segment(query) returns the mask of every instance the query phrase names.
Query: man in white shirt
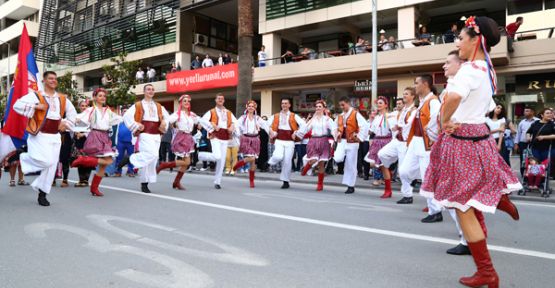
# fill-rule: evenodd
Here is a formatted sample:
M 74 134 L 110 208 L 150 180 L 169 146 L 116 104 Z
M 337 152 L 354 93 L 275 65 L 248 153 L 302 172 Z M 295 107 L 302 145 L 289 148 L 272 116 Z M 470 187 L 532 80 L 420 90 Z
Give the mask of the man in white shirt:
M 295 146 L 295 140 L 300 141 L 304 136 L 299 132 L 304 130 L 306 123 L 301 117 L 290 111 L 291 104 L 291 100 L 287 98 L 281 99 L 281 111 L 271 116 L 268 120 L 268 125 L 270 128 L 270 139 L 275 142 L 275 149 L 268 163 L 270 165 L 275 165 L 281 162 L 282 164 L 280 179 L 283 183 L 280 189 L 288 189 L 292 170 L 292 163 Z
M 159 152 L 161 141 L 161 135 L 165 133 L 168 127 L 168 123 L 169 115 L 165 108 L 153 99 L 155 95 L 155 90 L 152 84 L 146 84 L 144 87 L 144 99 L 136 103 L 127 110 L 124 115 L 124 123 L 133 134 L 133 144 L 138 142 L 137 151 L 128 158 L 124 159 L 118 166 L 118 168 L 125 166 L 130 161 L 139 171 L 139 176 L 141 183 L 141 191 L 145 193 L 151 193 L 148 186 L 149 183 L 156 183 L 157 179 L 156 167 L 159 157 Z
M 233 113 L 224 107 L 225 99 L 224 95 L 221 93 L 217 93 L 215 100 L 216 106 L 203 115 L 201 123 L 209 134 L 211 144 L 212 152 L 199 152 L 199 161 L 216 162 L 216 166 L 214 185 L 215 189 L 221 189 L 221 181 L 226 159 L 228 146 L 230 140 L 235 130 L 237 121 Z
M 28 152 L 20 154 L 20 160 L 22 171 L 24 174 L 40 171 L 40 176 L 35 179 L 31 185 L 32 189 L 39 193 L 38 200 L 39 205 L 44 206 L 51 205 L 45 196 L 50 193 L 59 160 L 59 156 L 61 147 L 61 140 L 60 131 L 68 131 L 73 127 L 77 113 L 71 101 L 63 94 L 56 92 L 58 82 L 56 73 L 51 71 L 47 71 L 43 73 L 44 90 L 37 93 L 30 93 L 16 101 L 13 108 L 15 112 L 29 118 L 27 129 L 29 136 L 27 140 Z
M 209 67 L 213 67 L 214 65 L 213 61 L 208 54 L 205 57 L 205 58 L 202 63 L 202 67 L 205 68 Z
M 265 47 L 266 46 L 262 45 L 259 52 L 258 53 L 258 67 L 264 67 L 266 66 L 267 54 L 265 51 Z
M 335 137 L 338 143 L 334 155 L 334 161 L 337 163 L 345 162 L 342 184 L 346 185 L 348 187 L 344 194 L 351 194 L 355 192 L 355 187 L 357 174 L 358 151 L 360 142 L 364 142 L 368 135 L 369 124 L 364 117 L 350 105 L 350 101 L 348 97 L 344 97 L 340 99 L 339 104 L 343 112 L 337 117 L 336 122 L 338 129 L 337 135 Z
M 138 83 L 142 84 L 144 82 L 144 78 L 145 74 L 143 70 L 139 67 L 137 72 L 136 73 L 136 79 Z
M 148 81 L 150 82 L 154 82 L 155 80 L 156 72 L 157 71 L 153 68 L 148 69 L 147 67 L 147 71 Z

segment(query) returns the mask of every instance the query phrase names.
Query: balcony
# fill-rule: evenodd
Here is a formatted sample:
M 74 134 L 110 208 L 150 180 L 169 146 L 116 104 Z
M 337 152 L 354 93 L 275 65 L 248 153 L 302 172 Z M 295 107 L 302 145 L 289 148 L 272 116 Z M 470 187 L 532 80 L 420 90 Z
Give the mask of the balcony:
M 37 37 L 39 28 L 39 23 L 25 20 L 21 20 L 1 31 L 0 32 L 0 41 L 5 42 L 18 38 L 21 34 L 23 29 L 23 25 L 25 24 L 27 28 L 30 37 Z
M 9 0 L 0 6 L 0 19 L 7 18 L 18 20 L 21 20 L 39 11 L 40 7 L 40 0 Z
M 326 81 L 351 81 L 355 79 L 369 79 L 372 65 L 372 53 L 367 53 L 334 57 L 326 53 L 319 53 L 318 59 L 275 65 L 255 69 L 254 78 L 255 85 L 262 86 L 277 84 L 302 84 L 314 82 L 322 83 Z M 447 54 L 455 48 L 455 43 L 424 46 L 378 52 L 378 61 L 379 77 L 411 73 L 420 73 L 440 70 Z M 507 51 L 507 40 L 504 36 L 498 45 L 493 48 L 490 54 L 495 65 L 503 66 L 509 63 L 509 55 Z M 319 57 L 326 55 L 323 59 Z

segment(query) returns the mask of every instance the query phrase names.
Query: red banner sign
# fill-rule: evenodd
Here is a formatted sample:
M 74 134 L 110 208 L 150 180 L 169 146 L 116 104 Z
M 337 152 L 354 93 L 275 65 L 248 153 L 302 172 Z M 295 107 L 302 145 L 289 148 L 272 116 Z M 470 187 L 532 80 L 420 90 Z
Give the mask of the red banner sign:
M 166 88 L 168 93 L 179 93 L 212 89 L 237 86 L 238 80 L 238 64 L 231 64 L 193 70 L 188 70 L 172 73 L 168 73 L 166 77 Z

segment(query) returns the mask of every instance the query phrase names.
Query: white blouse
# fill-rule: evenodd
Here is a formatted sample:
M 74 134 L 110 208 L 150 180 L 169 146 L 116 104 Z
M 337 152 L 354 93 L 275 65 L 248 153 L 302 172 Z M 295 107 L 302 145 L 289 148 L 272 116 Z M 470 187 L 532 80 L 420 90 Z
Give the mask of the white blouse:
M 312 137 L 319 137 L 331 135 L 335 135 L 337 132 L 337 126 L 335 122 L 331 118 L 327 116 L 323 116 L 319 117 L 314 117 L 310 120 L 308 122 L 303 131 L 303 135 L 309 132 L 307 131 L 312 131 Z
M 185 111 L 181 111 L 181 116 L 180 118 L 178 112 L 173 112 L 175 113 L 171 114 L 168 120 L 170 124 L 175 124 L 177 128 L 177 130 L 187 133 L 192 133 L 193 130 L 196 124 L 198 124 L 200 118 L 196 114 L 192 112 L 191 111 L 189 116 Z
M 370 131 L 379 137 L 387 136 L 392 134 L 391 128 L 395 125 L 396 121 L 395 117 L 391 117 L 394 116 L 386 112 L 385 116 L 384 114 L 380 114 L 376 115 L 370 126 Z
M 85 124 L 91 129 L 106 131 L 111 130 L 112 126 L 117 125 L 123 121 L 123 117 L 112 111 L 107 107 L 97 108 L 99 107 L 89 107 L 81 113 L 76 116 L 76 122 Z
M 248 115 L 242 115 L 237 121 L 240 134 L 243 135 L 247 134 L 248 135 L 255 135 L 259 134 L 260 129 L 263 129 L 268 132 L 269 131 L 269 127 L 267 122 L 263 120 L 260 116 L 256 115 L 251 119 L 249 119 Z
M 505 117 L 497 120 L 492 120 L 491 118 L 487 117 L 486 118 L 486 123 L 490 129 L 491 130 L 496 130 L 506 123 Z M 492 137 L 495 139 L 499 139 L 500 135 L 502 135 L 505 133 L 503 132 L 500 132 L 492 134 Z

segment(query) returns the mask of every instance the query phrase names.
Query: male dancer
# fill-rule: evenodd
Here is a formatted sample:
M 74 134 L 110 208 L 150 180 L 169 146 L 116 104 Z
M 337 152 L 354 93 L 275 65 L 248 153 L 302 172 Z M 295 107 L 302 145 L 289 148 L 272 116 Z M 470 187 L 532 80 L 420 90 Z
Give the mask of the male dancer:
M 368 133 L 368 126 L 367 122 L 361 114 L 353 108 L 352 108 L 348 97 L 344 97 L 340 99 L 339 104 L 343 112 L 336 120 L 338 129 L 336 137 L 338 143 L 334 155 L 334 161 L 337 163 L 345 162 L 344 167 L 344 171 L 342 183 L 348 187 L 344 194 L 350 194 L 355 192 L 355 188 L 354 188 L 357 176 L 357 167 L 359 143 L 364 141 Z
M 385 167 L 389 169 L 392 164 L 398 161 L 400 167 L 404 160 L 407 149 L 407 145 L 406 142 L 408 138 L 410 130 L 410 122 L 411 116 L 416 108 L 414 103 L 416 95 L 415 89 L 412 87 L 406 87 L 403 93 L 403 100 L 404 104 L 402 109 L 397 116 L 397 125 L 392 128 L 394 134 L 392 141 L 385 146 L 378 152 L 378 156 Z M 409 182 L 405 181 L 408 179 L 401 179 L 402 184 L 401 187 L 403 198 L 396 203 L 399 204 L 413 204 L 413 190 Z M 387 181 L 387 175 L 383 174 Z M 390 174 L 388 178 L 392 178 Z
M 216 106 L 204 114 L 202 118 L 201 125 L 208 131 L 212 148 L 212 152 L 199 152 L 199 160 L 201 161 L 216 162 L 216 167 L 214 184 L 215 189 L 221 189 L 221 180 L 225 164 L 227 153 L 228 143 L 234 133 L 237 121 L 233 113 L 224 107 L 225 99 L 224 95 L 221 93 L 216 94 L 215 102 Z
M 304 135 L 299 132 L 305 130 L 306 122 L 293 112 L 290 112 L 291 103 L 291 99 L 281 99 L 281 111 L 271 116 L 268 120 L 268 124 L 270 127 L 270 138 L 275 140 L 275 149 L 272 156 L 268 162 L 269 165 L 275 165 L 282 161 L 282 167 L 280 177 L 280 179 L 283 183 L 280 189 L 288 189 L 292 166 L 292 161 L 295 145 L 295 139 L 302 139 Z
M 159 151 L 161 140 L 161 135 L 166 132 L 168 125 L 169 114 L 161 104 L 153 100 L 155 93 L 154 85 L 148 84 L 144 86 L 144 99 L 137 102 L 127 110 L 123 117 L 125 124 L 134 135 L 135 151 L 130 157 L 125 159 L 118 165 L 118 169 L 128 164 L 129 160 L 139 171 L 139 176 L 141 183 L 141 191 L 145 193 L 151 193 L 148 186 L 149 183 L 156 183 L 157 179 L 156 166 L 159 156 Z
M 423 179 L 427 168 L 429 164 L 432 141 L 430 135 L 437 134 L 437 130 L 433 131 L 428 126 L 433 126 L 437 121 L 440 109 L 440 103 L 436 95 L 436 90 L 433 84 L 433 79 L 431 75 L 421 75 L 415 79 L 415 90 L 420 100 L 420 105 L 409 121 L 412 123 L 407 140 L 408 148 L 403 162 L 400 166 L 399 173 L 401 180 L 406 183 L 409 183 L 416 179 Z M 421 220 L 424 223 L 431 223 L 443 221 L 441 205 L 431 198 L 427 198 L 428 216 Z
M 39 205 L 44 206 L 51 205 L 45 196 L 50 192 L 56 171 L 61 147 L 61 140 L 60 131 L 67 131 L 73 126 L 75 118 L 77 114 L 73 105 L 66 95 L 56 92 L 58 82 L 56 73 L 51 71 L 47 71 L 43 73 L 44 90 L 36 93 L 30 93 L 16 101 L 13 108 L 15 112 L 29 118 L 26 130 L 30 134 L 27 140 L 28 152 L 20 154 L 20 162 L 22 170 L 24 174 L 40 171 L 40 176 L 36 178 L 30 186 L 39 193 L 38 200 Z

